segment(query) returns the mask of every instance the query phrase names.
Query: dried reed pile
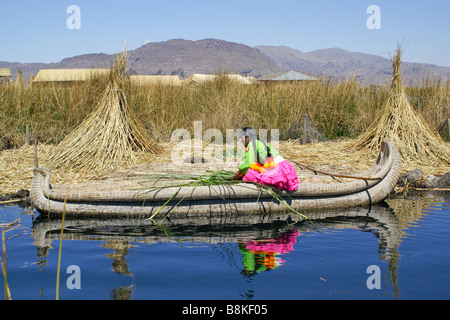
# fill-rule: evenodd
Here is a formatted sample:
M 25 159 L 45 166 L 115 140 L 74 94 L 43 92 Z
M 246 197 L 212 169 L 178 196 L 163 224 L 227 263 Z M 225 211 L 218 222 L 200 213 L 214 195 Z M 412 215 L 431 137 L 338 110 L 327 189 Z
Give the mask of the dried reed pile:
M 402 51 L 399 45 L 392 60 L 393 72 L 393 78 L 391 86 L 391 95 L 388 99 L 377 121 L 364 133 L 355 141 L 355 147 L 360 151 L 378 152 L 382 140 L 385 138 L 391 139 L 398 147 L 404 161 L 409 162 L 416 162 L 420 164 L 442 164 L 446 165 L 450 164 L 450 145 L 443 140 L 440 135 L 432 130 L 422 116 L 415 111 L 410 105 L 403 86 L 400 67 L 401 67 L 401 55 Z
M 121 55 L 117 58 L 114 66 L 111 70 L 109 85 L 102 94 L 98 106 L 76 129 L 66 136 L 57 147 L 53 149 L 45 161 L 50 168 L 59 169 L 74 169 L 89 172 L 101 173 L 119 166 L 128 165 L 136 163 L 136 151 L 155 153 L 159 152 L 160 148 L 154 141 L 146 129 L 138 120 L 128 106 L 123 90 L 119 89 L 119 85 L 123 80 L 123 76 L 126 63 L 125 56 Z

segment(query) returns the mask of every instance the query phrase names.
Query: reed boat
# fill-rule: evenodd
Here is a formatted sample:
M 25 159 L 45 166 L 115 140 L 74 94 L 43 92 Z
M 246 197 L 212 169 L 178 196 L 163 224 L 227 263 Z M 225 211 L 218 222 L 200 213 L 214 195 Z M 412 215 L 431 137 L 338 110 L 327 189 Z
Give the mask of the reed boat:
M 98 191 L 93 188 L 89 190 L 71 190 L 70 185 L 65 188 L 59 188 L 50 185 L 50 171 L 36 166 L 30 191 L 30 198 L 34 206 L 39 212 L 57 216 L 63 214 L 81 216 L 114 217 L 151 217 L 156 219 L 166 217 L 202 217 L 206 219 L 213 217 L 227 217 L 231 220 L 243 214 L 252 214 L 261 215 L 292 210 L 299 212 L 366 206 L 381 202 L 392 192 L 401 174 L 401 157 L 397 148 L 393 142 L 385 140 L 382 144 L 377 160 L 369 169 L 357 174 L 350 174 L 347 182 L 319 183 L 300 183 L 298 190 L 293 192 L 277 191 L 270 191 L 257 185 L 245 182 L 227 185 L 174 187 L 157 189 L 151 188 L 146 190 L 138 189 Z M 273 192 L 277 193 L 278 197 L 274 199 Z

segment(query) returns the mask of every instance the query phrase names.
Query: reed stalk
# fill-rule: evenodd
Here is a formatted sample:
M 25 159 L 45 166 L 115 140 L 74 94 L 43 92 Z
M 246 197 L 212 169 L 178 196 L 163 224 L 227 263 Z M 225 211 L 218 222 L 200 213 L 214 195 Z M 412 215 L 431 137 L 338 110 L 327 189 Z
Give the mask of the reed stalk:
M 144 176 L 152 181 L 156 180 L 155 184 L 163 179 L 171 182 L 163 186 L 147 189 L 147 192 L 150 192 L 167 188 L 179 188 L 174 193 L 149 219 L 154 221 L 154 217 L 166 206 L 170 203 L 175 196 L 179 193 L 181 187 L 192 187 L 193 192 L 198 186 L 212 186 L 225 185 L 242 184 L 242 180 L 231 180 L 235 176 L 235 172 L 227 170 L 217 170 L 213 171 L 207 171 L 207 173 L 202 175 L 182 174 L 149 175 Z M 274 199 L 291 211 L 302 217 L 304 219 L 309 219 L 307 216 L 291 207 L 275 189 L 269 186 L 262 185 L 258 183 L 250 181 L 246 183 L 255 185 L 271 195 Z M 174 205 L 177 206 L 185 199 L 183 198 Z M 140 179 L 144 177 L 143 175 L 139 175 Z
M 56 289 L 55 300 L 59 300 L 60 277 L 61 260 L 62 250 L 63 234 L 64 230 L 65 214 L 66 203 L 66 199 L 64 199 L 64 205 L 63 209 L 61 226 L 60 237 L 58 255 L 57 269 L 56 282 Z
M 10 291 L 8 283 L 7 270 L 7 259 L 6 252 L 5 233 L 5 228 L 2 228 L 2 246 L 3 260 L 0 256 L 0 264 L 2 271 L 4 279 L 4 290 L 5 300 L 12 300 Z
M 198 85 L 158 85 L 140 86 L 130 81 L 126 76 L 116 79 L 118 86 L 126 100 L 127 109 L 141 125 L 138 131 L 150 135 L 156 154 L 164 152 L 162 147 L 155 149 L 160 145 L 170 141 L 172 132 L 176 129 L 183 128 L 193 132 L 193 121 L 202 121 L 203 130 L 214 128 L 220 130 L 225 138 L 227 129 L 234 129 L 249 126 L 268 129 L 278 129 L 282 132 L 298 122 L 306 114 L 319 131 L 331 140 L 341 137 L 357 139 L 375 125 L 376 117 L 384 112 L 387 102 L 394 94 L 389 84 L 382 86 L 363 86 L 353 79 L 346 81 L 330 81 L 326 79 L 310 82 L 247 85 L 234 82 L 228 78 L 219 76 L 212 81 Z M 99 76 L 85 82 L 68 84 L 25 84 L 20 91 L 11 85 L 0 86 L 0 150 L 19 147 L 25 144 L 26 136 L 26 125 L 30 124 L 30 138 L 45 144 L 59 144 L 80 126 L 89 116 L 98 111 L 99 99 L 114 77 L 103 77 Z M 420 87 L 404 87 L 405 95 L 411 107 L 423 120 L 431 130 L 437 130 L 450 116 L 450 83 L 425 81 Z M 112 125 L 103 127 L 105 133 L 114 129 Z M 104 154 L 113 155 L 114 150 L 104 149 Z M 109 134 L 109 138 L 125 136 Z M 93 157 L 100 157 L 104 156 L 100 152 Z M 99 142 L 98 147 L 109 146 Z M 124 71 L 123 63 L 117 68 Z M 128 153 L 127 149 L 123 149 L 122 154 Z M 95 131 L 91 130 L 89 134 L 93 136 Z
M 160 142 L 168 142 L 174 129 L 181 128 L 191 130 L 193 121 L 203 121 L 203 128 L 216 128 L 225 133 L 226 129 L 240 128 L 246 125 L 261 128 L 285 130 L 302 118 L 307 113 L 311 120 L 326 137 L 331 140 L 340 137 L 356 138 L 368 129 L 374 121 L 373 115 L 379 113 L 391 93 L 388 85 L 365 87 L 353 80 L 338 82 L 332 82 L 323 80 L 310 83 L 294 83 L 267 85 L 256 84 L 250 85 L 239 84 L 220 77 L 212 82 L 194 86 L 176 86 L 154 85 L 141 87 L 130 82 L 125 79 L 120 87 L 126 96 L 129 108 L 135 115 L 154 139 Z M 99 101 L 99 97 L 108 85 L 110 79 L 101 77 L 82 83 L 62 85 L 55 84 L 27 85 L 19 92 L 12 86 L 0 86 L 0 149 L 23 146 L 26 138 L 26 124 L 30 124 L 30 137 L 46 143 L 58 144 L 93 112 Z M 404 88 L 414 107 L 422 115 L 433 129 L 437 129 L 450 115 L 450 85 L 446 83 L 425 82 L 421 87 L 410 87 Z

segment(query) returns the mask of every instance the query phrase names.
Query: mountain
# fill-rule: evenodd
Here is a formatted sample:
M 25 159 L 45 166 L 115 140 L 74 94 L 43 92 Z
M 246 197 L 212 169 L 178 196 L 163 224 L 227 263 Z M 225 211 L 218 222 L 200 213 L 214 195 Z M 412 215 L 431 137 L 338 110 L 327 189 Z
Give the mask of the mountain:
M 222 71 L 237 73 L 247 70 L 251 70 L 250 75 L 255 77 L 277 73 L 286 70 L 293 70 L 312 75 L 342 79 L 355 78 L 363 84 L 382 84 L 389 83 L 392 78 L 392 66 L 390 60 L 376 55 L 348 51 L 338 48 L 323 49 L 305 53 L 285 46 L 261 46 L 251 47 L 238 43 L 215 39 L 206 39 L 195 41 L 180 39 L 175 39 L 162 42 L 152 42 L 133 50 L 128 50 L 128 61 L 130 72 L 134 74 L 155 74 L 178 75 L 183 79 L 194 73 L 207 73 L 212 74 Z M 10 68 L 13 76 L 17 74 L 18 68 L 22 70 L 24 79 L 29 79 L 31 74 L 36 74 L 40 69 L 57 68 L 109 68 L 113 63 L 115 55 L 100 53 L 92 53 L 66 58 L 56 63 L 36 63 L 0 62 L 0 68 Z M 403 62 L 402 73 L 406 84 L 421 84 L 424 79 L 437 78 L 449 79 L 450 75 L 450 68 L 424 64 Z
M 192 41 L 179 39 L 162 42 L 149 43 L 135 50 L 129 51 L 129 65 L 132 71 L 138 74 L 177 74 L 182 77 L 186 77 L 194 73 L 216 73 L 221 71 L 225 71 L 233 73 L 239 73 L 245 70 L 252 70 L 249 75 L 256 76 L 280 72 L 281 68 L 278 65 L 259 50 L 242 44 L 214 39 L 207 39 L 196 41 Z
M 257 77 L 282 71 L 278 64 L 269 58 L 258 49 L 237 43 L 214 39 L 207 39 L 195 41 L 180 39 L 175 39 L 162 42 L 155 42 L 146 44 L 137 49 L 128 51 L 128 65 L 132 74 L 150 75 L 154 74 L 177 75 L 183 78 L 195 73 L 202 73 L 213 74 L 223 71 L 234 73 L 239 73 L 245 70 L 251 70 L 249 75 Z M 10 68 L 12 75 L 16 75 L 18 69 L 22 70 L 24 79 L 29 79 L 30 74 L 36 74 L 40 69 L 57 68 L 109 68 L 113 63 L 115 55 L 99 53 L 97 54 L 84 54 L 64 59 L 59 62 L 46 64 L 40 63 L 22 63 L 0 62 L 0 68 Z
M 348 51 L 338 48 L 334 48 L 318 50 L 306 53 L 284 46 L 255 46 L 261 51 L 276 62 L 284 70 L 296 70 L 307 74 L 342 79 L 355 78 L 363 84 L 382 84 L 389 83 L 392 78 L 392 65 L 390 59 L 385 58 L 375 55 Z M 411 85 L 419 84 L 428 79 L 448 79 L 450 76 L 450 68 L 427 64 L 402 62 L 402 73 L 405 83 Z

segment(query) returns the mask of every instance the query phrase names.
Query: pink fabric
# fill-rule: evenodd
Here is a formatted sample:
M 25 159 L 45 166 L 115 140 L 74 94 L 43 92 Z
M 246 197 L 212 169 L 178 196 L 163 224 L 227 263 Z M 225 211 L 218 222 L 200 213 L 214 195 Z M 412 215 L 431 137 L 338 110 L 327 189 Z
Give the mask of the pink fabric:
M 293 246 L 296 242 L 296 236 L 298 236 L 298 233 L 295 229 L 295 231 L 285 234 L 275 239 L 270 239 L 273 241 L 267 242 L 263 242 L 255 240 L 251 240 L 244 243 L 247 249 L 253 252 L 257 252 L 262 251 L 266 252 L 283 253 L 288 253 L 294 250 Z
M 285 189 L 288 191 L 294 191 L 298 189 L 298 185 L 299 183 L 297 175 L 294 168 L 288 161 L 285 160 L 279 163 L 278 163 L 277 167 L 271 170 L 266 170 L 265 172 L 261 173 L 251 169 L 250 168 L 242 179 L 244 181 L 249 181 L 258 183 L 263 185 L 270 186 L 274 186 L 276 189 L 281 190 Z

